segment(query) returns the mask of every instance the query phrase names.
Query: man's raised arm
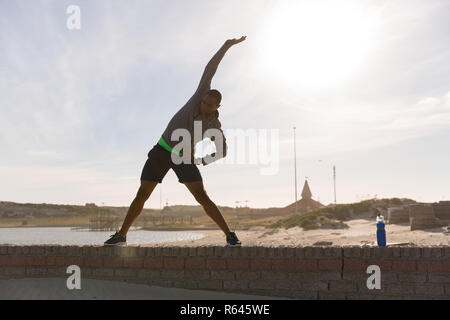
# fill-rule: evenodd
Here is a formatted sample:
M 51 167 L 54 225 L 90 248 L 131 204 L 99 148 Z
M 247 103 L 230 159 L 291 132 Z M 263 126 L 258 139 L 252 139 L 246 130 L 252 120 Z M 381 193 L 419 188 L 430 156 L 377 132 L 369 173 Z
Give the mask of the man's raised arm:
M 239 43 L 245 40 L 247 36 L 244 36 L 239 39 L 231 39 L 227 40 L 219 50 L 213 57 L 206 66 L 198 87 L 196 93 L 205 88 L 210 88 L 212 79 L 213 78 L 220 63 L 228 49 L 234 45 Z

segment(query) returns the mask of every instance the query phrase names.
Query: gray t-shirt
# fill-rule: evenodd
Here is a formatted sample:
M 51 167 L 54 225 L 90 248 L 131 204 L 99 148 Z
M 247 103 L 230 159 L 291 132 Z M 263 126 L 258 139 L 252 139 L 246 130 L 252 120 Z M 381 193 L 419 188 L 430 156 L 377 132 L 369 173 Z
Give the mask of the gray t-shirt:
M 187 129 L 191 136 L 191 158 L 193 161 L 195 144 L 204 139 L 197 140 L 199 137 L 194 137 L 194 121 L 202 121 L 202 138 L 204 135 L 206 130 L 213 128 L 219 130 L 223 138 L 223 145 L 219 146 L 215 140 L 216 150 L 223 150 L 223 152 L 218 154 L 214 161 L 220 159 L 219 155 L 226 156 L 227 147 L 226 143 L 226 139 L 221 128 L 221 124 L 219 120 L 219 113 L 216 109 L 216 112 L 207 116 L 201 113 L 201 101 L 209 90 L 211 90 L 211 81 L 216 72 L 217 68 L 230 46 L 226 44 L 224 44 L 206 66 L 198 87 L 194 94 L 189 100 L 173 117 L 170 121 L 162 136 L 167 145 L 168 145 L 172 148 L 182 141 L 172 141 L 171 136 L 174 130 L 179 129 Z

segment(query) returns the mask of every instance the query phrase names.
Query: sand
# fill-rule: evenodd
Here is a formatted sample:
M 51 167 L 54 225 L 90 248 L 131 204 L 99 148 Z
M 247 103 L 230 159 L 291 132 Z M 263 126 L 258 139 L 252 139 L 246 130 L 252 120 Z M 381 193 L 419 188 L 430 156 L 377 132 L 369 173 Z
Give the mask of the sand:
M 372 245 L 376 245 L 376 222 L 365 220 L 353 220 L 345 223 L 350 227 L 347 229 L 332 229 L 310 230 L 306 231 L 299 227 L 288 229 L 266 229 L 263 227 L 254 227 L 248 230 L 237 230 L 236 233 L 244 246 L 267 246 L 271 247 L 286 246 L 309 246 L 314 245 L 319 242 L 331 242 L 333 246 Z M 450 246 L 450 233 L 446 227 L 424 230 L 420 230 L 410 231 L 409 223 L 401 225 L 386 225 L 386 236 L 388 245 L 406 245 L 429 246 Z M 179 241 L 161 244 L 157 246 L 223 246 L 225 243 L 225 236 L 223 232 L 219 230 L 207 231 L 197 231 L 193 230 L 189 232 L 197 232 L 205 236 L 201 239 L 195 240 Z M 155 244 L 148 244 L 154 247 Z

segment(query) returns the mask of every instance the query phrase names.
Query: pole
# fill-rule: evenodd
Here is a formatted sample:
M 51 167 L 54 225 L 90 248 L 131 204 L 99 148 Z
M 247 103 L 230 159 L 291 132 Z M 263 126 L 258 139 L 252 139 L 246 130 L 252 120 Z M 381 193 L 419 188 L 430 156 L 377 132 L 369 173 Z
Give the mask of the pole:
M 295 212 L 296 216 L 298 212 L 297 194 L 298 196 L 297 185 L 297 172 L 296 155 L 296 127 L 293 127 L 294 131 L 294 162 L 295 180 Z
M 337 203 L 336 196 L 336 168 L 337 167 L 333 166 L 333 172 L 334 188 L 334 200 L 335 208 Z
M 162 212 L 162 184 L 160 184 L 160 209 Z

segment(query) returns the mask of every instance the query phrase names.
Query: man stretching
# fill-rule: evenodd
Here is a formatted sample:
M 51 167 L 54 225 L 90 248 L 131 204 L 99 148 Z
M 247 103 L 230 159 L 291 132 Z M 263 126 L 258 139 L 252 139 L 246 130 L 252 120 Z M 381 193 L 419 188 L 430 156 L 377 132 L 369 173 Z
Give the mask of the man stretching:
M 131 204 L 121 229 L 105 242 L 105 245 L 126 245 L 126 236 L 132 224 L 141 212 L 146 202 L 155 188 L 163 179 L 169 169 L 173 169 L 177 176 L 179 181 L 185 185 L 212 220 L 219 226 L 226 236 L 227 247 L 241 246 L 241 243 L 234 232 L 231 232 L 221 213 L 215 204 L 209 197 L 204 188 L 201 174 L 196 164 L 200 161 L 204 166 L 226 156 L 227 147 L 219 119 L 219 110 L 222 96 L 218 90 L 211 90 L 211 82 L 220 62 L 229 48 L 247 39 L 245 35 L 239 39 L 233 39 L 227 40 L 206 66 L 198 87 L 195 93 L 183 107 L 172 118 L 157 144 L 149 151 L 147 160 L 141 173 L 141 184 L 136 196 Z M 206 157 L 201 159 L 194 159 L 194 145 L 211 129 L 220 133 L 219 139 L 210 138 L 215 143 L 216 151 L 213 155 L 213 161 L 205 161 Z M 174 141 L 172 137 L 180 128 L 190 135 L 189 144 L 190 150 L 178 151 L 178 141 Z M 200 139 L 193 133 L 201 123 L 201 135 Z M 187 160 L 183 151 L 188 151 Z M 179 161 L 182 157 L 183 161 Z

